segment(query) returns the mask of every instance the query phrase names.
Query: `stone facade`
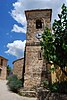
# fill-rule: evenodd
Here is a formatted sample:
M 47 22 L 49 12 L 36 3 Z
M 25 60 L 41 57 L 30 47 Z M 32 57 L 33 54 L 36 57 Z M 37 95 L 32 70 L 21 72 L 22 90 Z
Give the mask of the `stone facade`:
M 26 87 L 30 88 L 36 86 L 38 84 L 40 84 L 41 78 L 41 73 L 43 64 L 43 60 L 41 58 L 39 61 L 38 56 L 38 51 L 42 48 L 39 46 L 27 46 L 26 49 L 26 56 L 27 54 L 26 59 L 25 73 L 25 83 L 24 81 L 25 87 Z
M 22 59 L 18 59 L 13 62 L 13 73 L 15 76 L 16 74 L 18 78 L 21 79 L 22 79 L 23 71 L 24 62 L 24 58 L 20 58 Z
M 27 40 L 26 38 L 27 42 L 27 45 L 29 43 L 30 44 L 34 44 L 40 42 L 36 37 L 36 33 L 41 32 L 39 33 L 43 33 L 44 29 L 46 26 L 50 28 L 51 24 L 50 21 L 51 23 L 51 16 L 52 12 L 51 14 L 52 10 L 50 9 L 46 9 L 44 10 L 35 10 L 25 11 L 26 16 L 27 20 Z M 37 30 L 36 26 L 36 20 L 41 20 L 42 24 L 42 28 L 38 28 Z
M 52 93 L 51 91 L 41 88 L 40 88 L 38 89 L 37 90 L 37 100 L 67 100 L 67 94 L 56 93 Z
M 36 86 L 40 85 L 41 81 L 45 79 L 46 77 L 45 73 L 46 69 L 46 61 L 43 61 L 42 54 L 42 52 L 40 44 L 40 39 L 39 35 L 40 36 L 39 34 L 42 34 L 44 30 L 44 29 L 46 26 L 50 28 L 51 22 L 51 18 L 52 10 L 50 9 L 47 9 L 43 10 L 33 10 L 25 11 L 27 22 L 27 36 L 26 47 L 25 62 L 25 67 L 24 82 L 24 88 L 30 89 L 34 87 L 38 87 Z M 37 36 L 38 35 L 38 38 Z
M 1 80 L 5 80 L 7 76 L 7 61 L 9 61 L 5 58 L 1 56 L 0 57 L 0 78 Z

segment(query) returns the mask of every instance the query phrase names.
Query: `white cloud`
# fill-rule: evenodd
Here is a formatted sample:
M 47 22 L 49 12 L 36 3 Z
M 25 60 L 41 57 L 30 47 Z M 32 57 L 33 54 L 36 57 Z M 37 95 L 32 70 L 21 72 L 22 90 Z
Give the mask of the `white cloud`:
M 14 26 L 13 24 L 13 29 L 10 31 L 19 32 L 26 33 L 26 19 L 24 13 L 22 0 L 21 2 L 18 1 L 14 3 L 13 4 L 14 9 L 10 11 L 12 12 L 10 13 L 14 20 L 15 20 L 23 26 L 24 27 L 21 27 L 15 24 Z
M 14 24 L 13 29 L 10 31 L 14 32 L 25 33 L 26 33 L 26 28 L 24 26 L 23 28 L 18 26 L 19 25 Z
M 23 26 L 25 26 L 21 28 L 21 27 L 15 24 L 14 23 L 12 31 L 17 32 L 21 32 L 25 33 L 26 32 L 25 27 L 26 29 L 26 19 L 24 13 L 25 10 L 38 9 L 52 9 L 52 14 L 53 12 L 52 17 L 52 23 L 53 21 L 53 20 L 57 18 L 57 15 L 60 11 L 62 5 L 64 2 L 67 6 L 67 1 L 65 0 L 17 0 L 17 2 L 13 3 L 13 5 L 14 9 L 10 11 L 12 12 L 10 13 L 14 20 L 15 20 Z M 6 53 L 11 54 L 17 57 L 19 57 L 23 56 L 24 52 L 23 54 L 24 50 L 25 44 L 24 46 L 25 42 L 24 40 L 23 42 L 20 40 L 16 40 L 18 41 L 14 41 L 13 43 L 8 43 L 7 47 L 9 48 L 8 52 L 7 50 Z
M 23 24 L 21 25 L 26 25 L 26 19 L 24 15 L 23 16 L 23 12 L 20 12 L 16 10 L 12 10 L 11 16 L 19 23 Z
M 53 11 L 53 19 L 52 19 L 53 21 L 56 17 L 57 19 L 57 15 L 60 11 L 61 6 L 64 2 L 67 6 L 67 1 L 65 0 L 17 0 L 17 2 L 13 3 L 13 6 L 14 8 L 11 13 L 12 17 L 19 23 L 21 23 L 21 24 L 26 26 L 26 20 L 24 14 L 25 9 L 26 10 L 33 9 L 42 9 L 51 8 Z
M 11 11 L 11 15 L 17 22 L 22 24 L 23 25 L 27 24 L 26 23 L 26 19 L 23 11 L 23 5 L 22 0 L 20 3 L 19 1 L 14 3 L 13 4 L 14 9 Z
M 26 40 L 22 41 L 21 40 L 17 40 L 12 43 L 8 43 L 7 46 L 8 50 L 6 51 L 5 52 L 5 53 L 10 54 L 17 57 L 18 58 L 20 58 L 24 56 L 24 53 Z

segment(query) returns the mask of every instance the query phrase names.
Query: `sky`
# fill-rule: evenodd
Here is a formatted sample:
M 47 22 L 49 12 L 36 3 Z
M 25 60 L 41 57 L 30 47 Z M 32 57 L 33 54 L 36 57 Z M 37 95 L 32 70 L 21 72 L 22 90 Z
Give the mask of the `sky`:
M 26 40 L 26 26 L 27 24 L 25 16 L 25 10 L 40 9 L 52 9 L 52 24 L 54 20 L 55 19 L 59 18 L 57 16 L 58 13 L 60 13 L 62 4 L 65 3 L 66 7 L 67 5 L 67 0 L 0 0 L 0 56 L 2 56 L 8 59 L 8 65 L 11 67 L 13 67 L 12 62 L 17 59 L 24 57 L 24 51 Z

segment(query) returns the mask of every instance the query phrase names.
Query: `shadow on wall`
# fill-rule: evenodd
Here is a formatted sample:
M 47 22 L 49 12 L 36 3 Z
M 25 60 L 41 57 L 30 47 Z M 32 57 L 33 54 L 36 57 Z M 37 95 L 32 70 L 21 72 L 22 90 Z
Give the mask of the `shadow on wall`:
M 48 80 L 50 84 L 51 83 L 59 82 L 67 80 L 67 78 L 61 70 L 59 66 L 57 65 L 56 65 L 49 63 L 45 60 L 44 59 L 43 66 L 41 76 L 41 82 L 46 81 L 44 80 Z M 67 67 L 66 66 L 65 71 L 67 71 Z
M 52 63 L 51 69 L 52 68 L 56 69 L 55 70 L 51 72 L 51 77 L 52 83 L 59 82 L 67 80 L 67 78 L 61 70 L 59 66 L 57 65 L 54 66 Z M 66 66 L 65 71 L 67 71 L 67 67 Z

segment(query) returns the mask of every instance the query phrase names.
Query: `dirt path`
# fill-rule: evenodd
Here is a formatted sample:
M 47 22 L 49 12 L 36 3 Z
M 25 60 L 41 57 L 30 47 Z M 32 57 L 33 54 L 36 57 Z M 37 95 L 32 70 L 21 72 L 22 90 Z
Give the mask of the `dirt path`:
M 8 89 L 7 84 L 6 86 L 7 81 L 5 80 L 0 80 L 0 100 L 36 100 L 36 98 L 31 98 L 19 96 L 18 94 L 13 93 L 10 91 Z

